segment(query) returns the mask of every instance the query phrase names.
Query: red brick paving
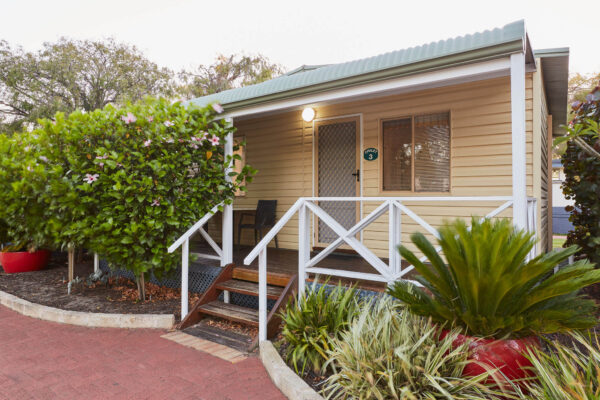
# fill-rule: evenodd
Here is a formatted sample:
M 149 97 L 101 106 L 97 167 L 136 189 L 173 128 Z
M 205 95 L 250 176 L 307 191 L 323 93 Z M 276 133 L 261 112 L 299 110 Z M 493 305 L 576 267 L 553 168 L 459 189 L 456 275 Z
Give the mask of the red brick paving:
M 16 400 L 25 399 L 184 399 L 225 400 L 232 399 L 253 400 L 285 399 L 270 380 L 258 358 L 252 357 L 234 364 L 159 337 L 165 332 L 158 330 L 133 330 L 102 328 L 92 329 L 42 321 L 26 317 L 0 306 L 0 399 Z

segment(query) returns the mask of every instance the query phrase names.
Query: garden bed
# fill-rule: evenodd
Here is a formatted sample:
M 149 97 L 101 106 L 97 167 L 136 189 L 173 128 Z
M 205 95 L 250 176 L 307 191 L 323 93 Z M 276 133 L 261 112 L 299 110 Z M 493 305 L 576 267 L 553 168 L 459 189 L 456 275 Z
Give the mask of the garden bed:
M 110 278 L 109 284 L 96 283 L 91 286 L 83 284 L 73 285 L 72 294 L 67 293 L 68 286 L 67 281 L 68 272 L 66 255 L 55 254 L 46 268 L 40 271 L 14 274 L 8 274 L 0 269 L 0 290 L 29 301 L 35 303 L 65 310 L 100 313 L 141 314 L 174 314 L 177 319 L 180 315 L 180 294 L 178 289 L 163 288 L 147 283 L 147 300 L 143 302 L 135 300 L 137 293 L 135 283 L 130 280 L 122 278 Z M 81 262 L 77 263 L 75 267 L 75 275 L 85 279 L 93 272 L 93 263 L 91 259 L 85 259 Z M 197 294 L 190 294 L 191 303 L 196 300 Z

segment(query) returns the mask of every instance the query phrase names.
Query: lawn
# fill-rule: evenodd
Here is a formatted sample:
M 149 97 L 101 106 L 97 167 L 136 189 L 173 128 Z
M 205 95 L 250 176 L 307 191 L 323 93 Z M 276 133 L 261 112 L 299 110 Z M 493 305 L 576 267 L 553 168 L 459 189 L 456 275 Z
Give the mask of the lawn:
M 553 248 L 562 248 L 566 240 L 566 236 L 555 236 L 557 235 L 553 236 Z

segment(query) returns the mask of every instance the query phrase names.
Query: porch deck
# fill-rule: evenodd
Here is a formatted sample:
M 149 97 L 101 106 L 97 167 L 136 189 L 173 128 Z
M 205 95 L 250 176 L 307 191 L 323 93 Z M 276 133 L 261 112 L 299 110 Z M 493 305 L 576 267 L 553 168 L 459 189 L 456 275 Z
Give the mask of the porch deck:
M 287 277 L 298 274 L 298 250 L 292 249 L 286 249 L 268 248 L 268 266 L 267 273 L 270 275 L 281 275 Z M 316 265 L 325 268 L 345 270 L 368 273 L 378 273 L 370 264 L 357 254 L 353 253 L 334 253 Z M 336 284 L 340 282 L 345 285 L 351 285 L 356 284 L 360 288 L 368 290 L 381 291 L 385 291 L 386 283 L 344 278 L 332 276 L 329 283 Z M 258 272 L 258 259 L 248 266 L 244 265 L 244 259 L 253 248 L 252 246 L 234 246 L 233 255 L 233 262 L 238 268 L 245 269 L 254 272 Z M 192 251 L 202 253 L 210 253 L 211 251 L 207 244 L 197 242 L 192 244 Z M 214 266 L 218 261 L 200 258 L 199 257 L 198 262 L 208 265 Z M 415 272 L 411 271 L 406 275 L 406 279 L 410 279 L 415 276 Z M 314 274 L 309 274 L 309 280 L 315 280 Z M 317 255 L 318 251 L 312 251 L 311 256 Z M 409 265 L 403 260 L 402 265 L 404 267 Z M 382 262 L 388 262 L 388 258 L 382 258 Z M 324 275 L 319 281 L 327 279 Z

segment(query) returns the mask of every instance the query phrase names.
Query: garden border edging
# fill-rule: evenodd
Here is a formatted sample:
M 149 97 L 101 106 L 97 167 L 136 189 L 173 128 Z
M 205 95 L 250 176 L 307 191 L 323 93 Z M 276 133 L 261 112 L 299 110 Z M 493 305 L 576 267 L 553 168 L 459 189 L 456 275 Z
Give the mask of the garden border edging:
M 284 395 L 290 400 L 324 400 L 324 398 L 311 388 L 305 381 L 292 371 L 282 359 L 273 345 L 270 341 L 264 341 L 260 343 L 260 358 L 268 374 L 273 382 Z
M 120 314 L 98 313 L 91 313 L 76 311 L 64 310 L 34 303 L 28 301 L 6 292 L 0 290 L 0 304 L 23 315 L 43 320 L 60 323 L 87 327 L 134 328 L 171 329 L 175 322 L 175 316 L 171 314 Z

